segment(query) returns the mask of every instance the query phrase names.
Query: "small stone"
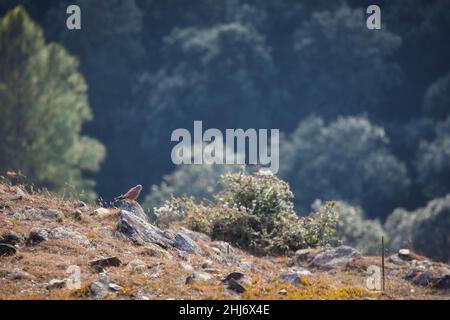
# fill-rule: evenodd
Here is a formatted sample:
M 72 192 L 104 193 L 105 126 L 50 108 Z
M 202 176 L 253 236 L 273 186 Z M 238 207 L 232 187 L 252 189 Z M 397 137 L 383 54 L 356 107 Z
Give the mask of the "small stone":
M 75 206 L 75 208 L 82 210 L 84 210 L 88 208 L 87 204 L 86 203 L 82 201 L 78 201 L 78 202 Z
M 408 264 L 408 261 L 405 260 L 400 258 L 398 254 L 392 254 L 394 255 L 390 255 L 388 258 L 389 261 L 395 264 L 400 265 Z
M 239 294 L 244 293 L 246 290 L 239 282 L 232 278 L 228 282 L 227 290 L 228 289 L 235 292 Z
M 23 198 L 26 194 L 23 190 L 18 187 L 16 187 L 16 196 L 20 198 Z
M 82 213 L 80 209 L 77 209 L 74 213 L 74 219 L 78 221 L 81 221 L 82 219 Z
M 89 245 L 91 243 L 90 242 L 85 236 L 78 232 L 74 230 L 64 227 L 61 226 L 53 229 L 49 231 L 49 234 L 50 238 L 56 239 L 69 240 L 85 245 Z
M 279 292 L 280 295 L 286 295 L 287 294 L 287 290 L 285 289 L 281 289 Z
M 63 280 L 57 279 L 52 279 L 48 284 L 46 287 L 48 290 L 56 289 L 60 289 L 66 287 L 66 281 L 64 278 Z
M 118 292 L 123 290 L 123 288 L 119 285 L 111 282 L 111 283 L 108 284 L 109 289 L 115 292 Z
M 49 239 L 49 233 L 48 231 L 44 229 L 37 228 L 31 230 L 28 238 L 27 243 L 31 245 L 35 245 L 40 243 Z
M 110 210 L 106 208 L 101 208 L 103 207 L 99 208 L 94 211 L 94 215 L 101 218 L 101 217 L 108 216 L 110 214 Z
M 9 280 L 34 280 L 35 278 L 34 276 L 29 273 L 24 271 L 19 268 L 15 268 L 7 274 L 6 277 Z
M 187 277 L 185 283 L 188 284 L 189 284 L 195 281 L 207 281 L 212 279 L 212 277 L 210 274 L 202 272 L 194 272 L 192 275 Z
M 141 271 L 145 271 L 147 268 L 146 264 L 141 260 L 139 259 L 134 259 L 127 264 L 126 269 L 126 270 Z
M 108 289 L 108 284 L 101 280 L 96 280 L 98 281 L 93 282 L 90 287 L 90 291 L 93 297 L 97 298 L 101 298 L 100 299 L 106 296 Z
M 295 286 L 301 284 L 302 281 L 301 276 L 296 273 L 285 273 L 287 274 L 283 274 L 279 277 L 281 278 L 283 282 L 291 284 Z
M 18 244 L 24 240 L 23 236 L 13 231 L 8 231 L 0 238 L 0 242 L 12 245 L 14 245 Z
M 223 277 L 222 282 L 227 282 L 231 280 L 231 279 L 236 280 L 241 280 L 245 275 L 243 273 L 239 272 L 233 272 L 229 274 L 224 278 Z
M 183 263 L 184 262 L 180 263 L 181 268 L 186 271 L 190 271 L 194 270 L 193 266 L 189 265 L 191 264 Z
M 17 249 L 12 245 L 5 243 L 0 243 L 0 257 L 3 256 L 11 256 L 16 254 L 17 253 Z
M 409 249 L 400 249 L 398 252 L 399 259 L 400 258 L 404 260 L 411 260 L 411 253 Z
M 102 258 L 94 260 L 89 262 L 89 266 L 93 269 L 98 272 L 101 272 L 104 268 L 109 267 L 117 267 L 121 265 L 121 260 L 116 257 L 110 257 L 106 258 Z
M 46 218 L 53 219 L 60 219 L 64 218 L 64 214 L 60 211 L 55 209 L 50 209 L 42 212 L 42 216 Z

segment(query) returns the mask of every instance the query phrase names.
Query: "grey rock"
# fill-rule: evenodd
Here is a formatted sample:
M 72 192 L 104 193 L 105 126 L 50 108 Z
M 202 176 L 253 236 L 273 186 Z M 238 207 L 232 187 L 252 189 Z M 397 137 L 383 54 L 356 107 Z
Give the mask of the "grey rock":
M 6 278 L 9 280 L 34 280 L 35 278 L 36 277 L 30 274 L 31 273 L 26 272 L 19 268 L 13 268 L 11 271 L 6 274 Z
M 388 257 L 388 261 L 389 261 L 395 264 L 400 265 L 404 265 L 409 263 L 410 262 L 400 258 L 398 254 L 394 254 Z
M 65 227 L 58 227 L 51 230 L 50 230 L 49 234 L 50 238 L 55 239 L 69 240 L 85 245 L 89 245 L 90 243 L 88 239 L 83 235 L 76 231 Z
M 311 276 L 312 274 L 313 273 L 308 270 L 303 268 L 291 267 L 293 268 L 289 268 L 289 273 L 295 273 L 300 276 Z
M 421 272 L 412 279 L 412 281 L 415 285 L 423 287 L 426 287 L 433 283 L 435 279 L 436 279 L 434 274 L 432 272 L 426 271 L 425 272 Z
M 11 256 L 16 254 L 17 253 L 17 249 L 12 245 L 5 243 L 0 243 L 0 257 L 5 256 Z
M 108 292 L 109 286 L 108 288 L 109 283 L 106 281 L 100 280 L 96 280 L 98 281 L 94 281 L 90 286 L 90 291 L 92 296 L 100 299 L 105 297 Z
M 434 286 L 438 289 L 443 289 L 445 290 L 450 289 L 450 274 L 446 274 L 444 275 L 438 279 L 436 281 Z
M 78 221 L 81 221 L 83 219 L 83 215 L 81 210 L 80 209 L 76 209 L 78 210 L 75 210 L 74 215 L 74 219 Z
M 400 249 L 398 252 L 398 256 L 399 258 L 407 261 L 412 260 L 411 255 L 411 253 L 409 249 Z
M 89 266 L 94 270 L 98 272 L 103 272 L 104 268 L 111 267 L 117 267 L 121 265 L 121 260 L 116 257 L 109 257 L 107 258 L 100 258 L 89 262 Z
M 48 230 L 39 228 L 33 228 L 30 232 L 27 242 L 30 245 L 35 245 L 40 243 L 49 239 L 49 234 Z
M 311 255 L 314 251 L 314 250 L 310 248 L 305 248 L 307 249 L 301 249 L 296 251 L 294 257 L 295 262 L 299 264 L 301 264 L 308 261 L 311 257 Z
M 212 247 L 217 248 L 222 254 L 226 254 L 229 255 L 234 253 L 234 249 L 228 242 L 222 241 L 215 241 L 212 243 Z
M 180 232 L 176 234 L 175 239 L 175 247 L 179 249 L 180 250 L 193 253 L 201 254 L 203 252 L 202 251 L 195 241 L 194 241 L 187 235 L 181 232 Z
M 4 233 L 0 239 L 0 242 L 8 244 L 13 245 L 19 244 L 20 242 L 24 241 L 24 237 L 20 234 L 13 231 L 6 231 L 8 232 Z
M 48 210 L 42 211 L 41 215 L 45 218 L 54 219 L 59 219 L 64 217 L 64 215 L 61 211 L 54 209 L 50 209 Z
M 181 227 L 179 231 L 188 236 L 195 241 L 199 241 L 210 242 L 211 240 L 211 239 L 208 235 L 198 232 L 193 231 L 183 227 Z
M 66 286 L 66 279 L 61 279 L 63 280 L 57 279 L 53 279 L 47 284 L 46 288 L 49 290 L 65 288 Z
M 237 293 L 240 294 L 244 293 L 246 290 L 238 281 L 234 279 L 230 279 L 228 282 L 227 289 Z
M 425 270 L 432 270 L 433 268 L 433 266 L 431 262 L 427 260 L 413 260 L 412 259 L 411 264 L 413 268 L 417 268 Z
M 210 274 L 203 272 L 194 272 L 192 275 L 187 277 L 185 283 L 188 284 L 189 284 L 195 281 L 208 281 L 212 279 L 212 277 Z
M 227 282 L 231 280 L 231 279 L 236 280 L 241 280 L 245 275 L 244 273 L 240 272 L 232 272 L 229 274 L 220 281 L 225 282 Z
M 291 284 L 296 286 L 297 285 L 301 283 L 301 276 L 296 273 L 285 273 L 287 274 L 282 274 L 280 277 L 283 282 Z
M 318 253 L 314 258 L 311 263 L 312 266 L 323 269 L 333 269 L 342 267 L 346 265 L 355 258 L 362 255 L 355 249 L 348 246 L 338 246 L 340 247 L 326 249 Z
M 175 243 L 175 238 L 174 234 L 169 231 L 164 231 L 152 225 L 143 219 L 136 215 L 130 212 L 125 210 L 121 210 L 120 215 L 118 226 L 118 232 L 136 244 L 143 245 L 149 243 L 153 243 L 165 248 L 173 247 Z
M 17 186 L 16 192 L 16 196 L 20 198 L 24 197 L 26 194 L 23 190 L 18 187 Z
M 147 266 L 142 260 L 138 259 L 134 259 L 127 264 L 126 269 L 127 270 L 137 271 L 141 271 L 141 272 L 146 270 L 147 268 Z
M 177 251 L 177 256 L 181 259 L 185 261 L 189 261 L 189 255 L 186 251 L 178 250 Z
M 130 212 L 135 215 L 147 222 L 149 222 L 149 220 L 148 216 L 140 205 L 136 202 L 132 202 L 124 200 L 120 200 L 122 201 L 118 201 L 118 208 Z
M 123 289 L 120 285 L 110 282 L 108 285 L 108 287 L 111 291 L 118 292 L 123 290 Z

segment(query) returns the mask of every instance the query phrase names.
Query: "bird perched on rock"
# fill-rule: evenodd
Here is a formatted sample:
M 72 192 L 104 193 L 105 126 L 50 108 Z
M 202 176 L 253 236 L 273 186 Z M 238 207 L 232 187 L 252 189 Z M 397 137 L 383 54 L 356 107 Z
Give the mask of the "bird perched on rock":
M 137 197 L 138 198 L 143 187 L 140 184 L 128 190 L 126 193 L 115 198 L 115 200 L 123 200 L 136 201 Z

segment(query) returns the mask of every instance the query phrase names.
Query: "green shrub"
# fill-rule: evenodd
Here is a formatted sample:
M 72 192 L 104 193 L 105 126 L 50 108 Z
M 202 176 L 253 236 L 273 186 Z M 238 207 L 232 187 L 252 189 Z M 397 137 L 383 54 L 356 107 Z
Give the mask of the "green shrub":
M 327 203 L 321 210 L 306 217 L 299 218 L 296 214 L 292 203 L 293 195 L 287 183 L 268 173 L 260 171 L 251 175 L 229 173 L 221 177 L 221 181 L 224 187 L 224 191 L 216 195 L 213 202 L 207 205 L 203 204 L 194 204 L 192 200 L 184 199 L 185 204 L 180 206 L 180 199 L 174 198 L 166 206 L 173 208 L 183 206 L 184 224 L 190 229 L 209 234 L 213 239 L 226 241 L 257 254 L 283 254 L 307 247 L 324 246 L 335 242 L 335 226 L 337 219 L 333 203 Z

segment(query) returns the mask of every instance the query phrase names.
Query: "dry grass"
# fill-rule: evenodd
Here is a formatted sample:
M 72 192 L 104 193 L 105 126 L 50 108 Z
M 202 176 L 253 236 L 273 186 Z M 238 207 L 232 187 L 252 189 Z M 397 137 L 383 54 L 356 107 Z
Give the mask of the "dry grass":
M 344 270 L 327 272 L 317 271 L 311 276 L 301 278 L 301 283 L 295 286 L 282 282 L 279 277 L 281 273 L 288 270 L 289 259 L 285 257 L 278 258 L 256 257 L 235 249 L 241 259 L 250 262 L 252 270 L 240 270 L 250 277 L 252 284 L 245 284 L 247 291 L 240 295 L 229 291 L 220 280 L 224 275 L 237 270 L 214 259 L 209 242 L 198 241 L 206 256 L 189 255 L 189 261 L 185 261 L 174 251 L 165 251 L 155 245 L 139 246 L 112 236 L 117 224 L 118 210 L 112 210 L 108 216 L 96 217 L 93 213 L 96 207 L 90 207 L 83 212 L 81 221 L 75 218 L 76 201 L 65 200 L 44 192 L 30 192 L 21 197 L 17 198 L 17 188 L 27 189 L 23 186 L 11 186 L 0 183 L 0 235 L 10 230 L 26 235 L 34 228 L 53 228 L 62 226 L 80 233 L 89 240 L 89 245 L 73 241 L 52 239 L 33 246 L 28 246 L 22 243 L 16 255 L 8 257 L 0 257 L 0 299 L 91 299 L 89 286 L 99 275 L 89 268 L 88 262 L 99 257 L 117 256 L 122 262 L 124 266 L 107 268 L 109 279 L 124 288 L 120 293 L 107 295 L 106 299 L 136 299 L 145 296 L 152 299 L 372 299 L 432 299 L 449 298 L 441 293 L 413 287 L 401 278 L 401 267 L 389 264 L 388 292 L 384 294 L 366 291 L 365 286 L 365 271 L 368 265 L 379 262 L 379 257 L 368 257 L 355 260 L 351 267 Z M 80 267 L 82 276 L 82 287 L 76 290 L 62 289 L 46 290 L 49 280 L 67 278 L 66 270 L 69 265 L 76 265 Z M 39 209 L 58 209 L 64 213 L 64 219 L 24 219 L 16 218 L 28 207 Z M 197 281 L 186 286 L 185 279 L 195 271 L 202 271 L 202 265 L 206 262 L 212 268 L 217 270 L 209 281 Z M 10 280 L 5 276 L 16 267 L 32 275 L 32 279 L 20 279 Z M 148 268 L 143 271 L 126 270 L 125 265 L 133 259 L 141 259 Z M 194 270 L 187 270 L 182 266 L 188 263 Z M 162 254 L 162 258 L 158 258 L 156 253 Z

